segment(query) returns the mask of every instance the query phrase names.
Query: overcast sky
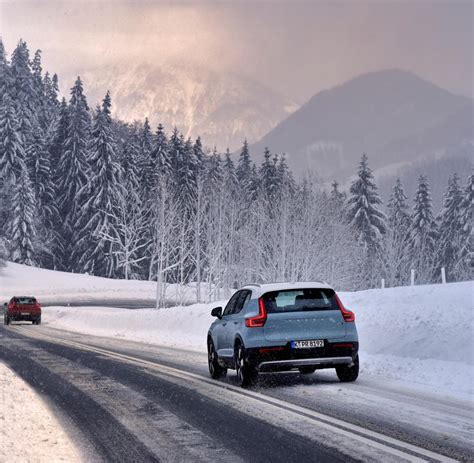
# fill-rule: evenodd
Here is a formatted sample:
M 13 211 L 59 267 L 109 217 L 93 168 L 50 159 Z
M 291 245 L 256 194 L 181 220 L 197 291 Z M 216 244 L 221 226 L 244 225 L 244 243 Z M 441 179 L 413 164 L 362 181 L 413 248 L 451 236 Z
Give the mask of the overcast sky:
M 413 71 L 422 77 L 454 92 L 473 96 L 473 2 L 443 1 L 318 1 L 214 2 L 90 1 L 0 1 L 0 34 L 9 53 L 20 37 L 25 39 L 31 50 L 42 48 L 44 67 L 53 72 L 79 74 L 85 69 L 127 62 L 195 61 L 210 68 L 242 72 L 301 103 L 320 90 L 331 87 L 366 71 L 397 67 Z

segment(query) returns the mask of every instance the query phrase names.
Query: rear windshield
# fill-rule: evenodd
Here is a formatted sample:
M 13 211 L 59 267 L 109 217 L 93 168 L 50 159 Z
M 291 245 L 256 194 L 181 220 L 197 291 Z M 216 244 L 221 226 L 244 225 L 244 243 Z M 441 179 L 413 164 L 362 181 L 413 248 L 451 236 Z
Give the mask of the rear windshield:
M 335 296 L 335 292 L 330 289 L 317 289 L 312 288 L 308 289 L 288 290 L 270 292 L 263 295 L 263 299 L 265 302 L 265 307 L 268 313 L 290 312 L 303 311 L 336 310 L 339 309 Z
M 30 304 L 34 304 L 36 303 L 36 299 L 35 298 L 27 297 L 19 297 L 21 298 L 17 298 L 16 301 L 19 304 L 26 304 L 24 305 Z

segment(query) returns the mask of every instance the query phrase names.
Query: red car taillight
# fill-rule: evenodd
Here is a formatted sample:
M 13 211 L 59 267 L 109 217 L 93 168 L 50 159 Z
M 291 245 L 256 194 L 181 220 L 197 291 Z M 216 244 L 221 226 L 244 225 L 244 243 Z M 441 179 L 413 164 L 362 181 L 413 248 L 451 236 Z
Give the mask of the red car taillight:
M 259 309 L 259 313 L 258 315 L 254 317 L 250 317 L 245 319 L 245 323 L 246 327 L 262 327 L 264 326 L 267 319 L 267 314 L 265 306 L 265 304 L 262 298 L 259 298 L 258 301 Z
M 336 293 L 335 295 L 338 306 L 345 321 L 346 322 L 355 322 L 355 315 L 353 312 L 346 309 L 337 295 Z

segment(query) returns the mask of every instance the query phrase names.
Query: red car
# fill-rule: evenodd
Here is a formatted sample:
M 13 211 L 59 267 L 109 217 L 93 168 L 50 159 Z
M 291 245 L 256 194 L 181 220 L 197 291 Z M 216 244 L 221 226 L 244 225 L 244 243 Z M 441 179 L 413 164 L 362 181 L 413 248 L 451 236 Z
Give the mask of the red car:
M 4 324 L 9 325 L 11 321 L 30 321 L 34 324 L 39 325 L 41 322 L 41 307 L 38 301 L 33 297 L 27 297 L 23 296 L 21 297 L 13 297 L 8 304 L 5 302 L 6 309 L 4 315 Z

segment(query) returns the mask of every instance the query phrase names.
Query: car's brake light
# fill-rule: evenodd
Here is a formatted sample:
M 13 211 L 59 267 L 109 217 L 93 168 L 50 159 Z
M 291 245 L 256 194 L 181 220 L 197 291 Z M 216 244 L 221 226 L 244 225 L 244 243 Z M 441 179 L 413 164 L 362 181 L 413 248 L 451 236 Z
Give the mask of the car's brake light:
M 267 319 L 267 314 L 265 306 L 265 304 L 262 298 L 259 298 L 258 301 L 259 310 L 259 314 L 257 316 L 251 317 L 245 319 L 245 323 L 246 327 L 262 327 L 264 326 Z
M 34 308 L 39 310 L 41 307 L 39 303 L 35 303 Z
M 345 321 L 346 322 L 355 322 L 355 316 L 354 312 L 351 311 L 346 309 L 337 295 L 336 293 L 335 295 L 338 306 Z
M 351 343 L 334 343 L 336 344 L 332 344 L 331 347 L 338 348 L 353 348 L 353 344 Z

